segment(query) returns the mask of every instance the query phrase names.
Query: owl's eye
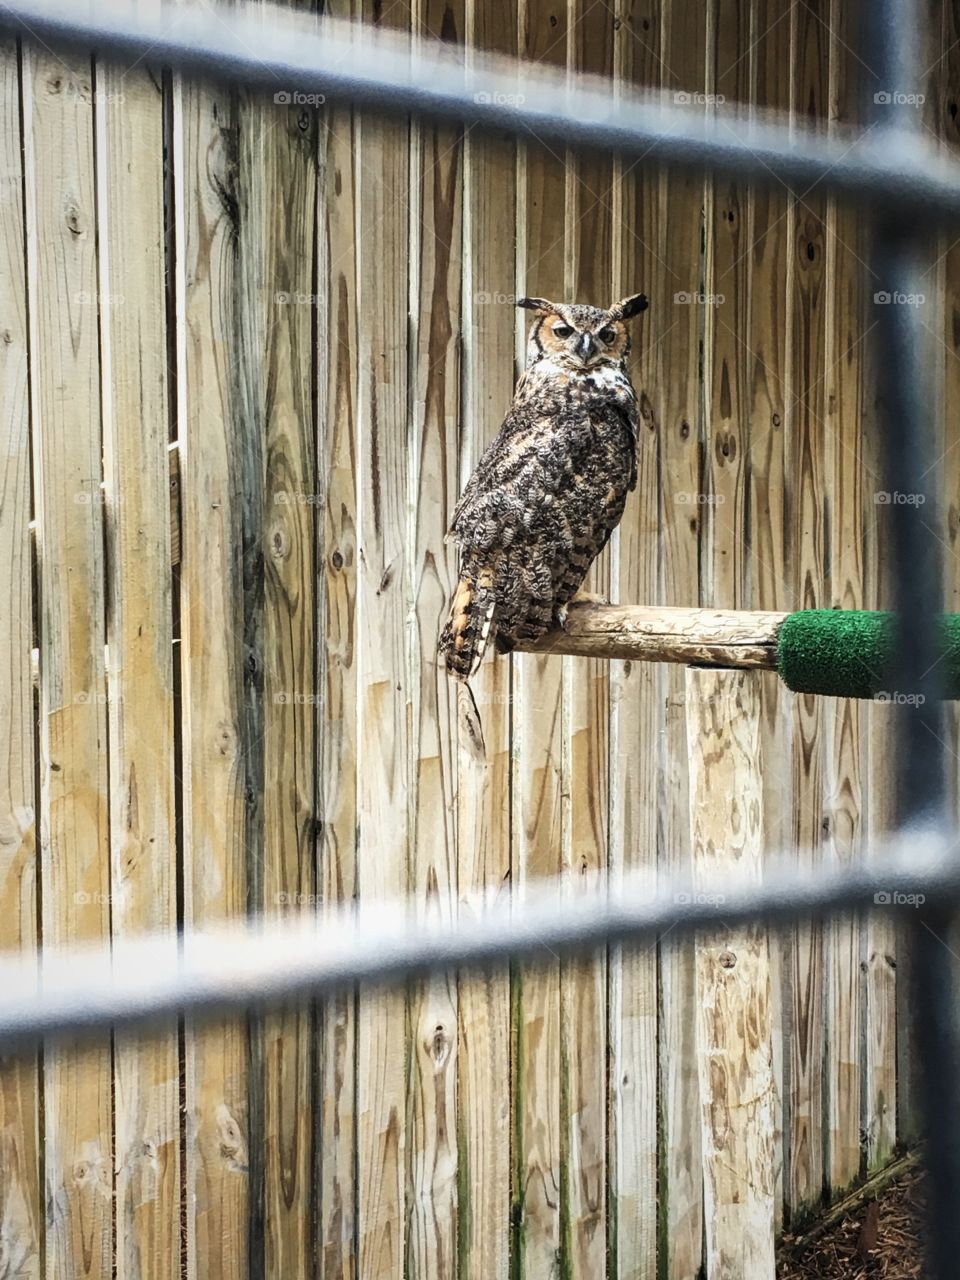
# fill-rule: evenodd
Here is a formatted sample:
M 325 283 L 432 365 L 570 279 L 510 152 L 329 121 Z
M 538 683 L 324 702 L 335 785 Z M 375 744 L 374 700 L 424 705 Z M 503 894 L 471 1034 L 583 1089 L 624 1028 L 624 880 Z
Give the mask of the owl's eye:
M 598 336 L 606 344 L 610 344 L 615 340 L 616 334 L 615 330 L 610 327 L 605 327 L 600 330 Z
M 572 327 L 564 324 L 554 325 L 553 331 L 556 336 L 560 338 L 566 338 L 570 336 L 573 331 Z

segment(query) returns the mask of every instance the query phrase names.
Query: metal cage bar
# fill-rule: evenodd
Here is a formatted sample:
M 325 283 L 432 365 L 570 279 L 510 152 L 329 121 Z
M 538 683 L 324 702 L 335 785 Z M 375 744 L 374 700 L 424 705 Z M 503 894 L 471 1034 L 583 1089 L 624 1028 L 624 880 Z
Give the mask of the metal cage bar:
M 717 924 L 736 925 L 761 917 L 773 924 L 787 924 L 799 915 L 869 906 L 879 888 L 888 894 L 960 897 L 960 865 L 952 855 L 954 841 L 928 829 L 903 833 L 885 846 L 884 859 L 811 878 L 789 869 L 787 855 L 780 855 L 762 885 L 727 880 L 693 886 L 690 880 L 631 875 L 614 894 L 602 883 L 564 903 L 551 880 L 528 889 L 521 907 L 509 900 L 468 903 L 458 920 L 446 924 L 415 919 L 403 901 L 363 904 L 297 927 L 254 922 L 214 931 L 146 938 L 105 948 L 78 948 L 36 956 L 0 957 L 0 1041 L 25 1043 L 57 1033 L 74 1034 L 110 1026 L 145 1024 L 179 1011 L 215 1013 L 249 1004 L 261 1005 L 296 995 L 328 993 L 356 983 L 398 983 L 429 971 L 482 966 L 501 960 L 596 948 L 597 944 L 636 941 L 675 927 L 685 932 Z
M 899 660 L 901 685 L 922 695 L 913 705 L 897 707 L 895 726 L 896 777 L 895 820 L 900 827 L 919 820 L 939 824 L 946 820 L 945 720 L 937 658 L 936 621 L 942 607 L 942 560 L 935 532 L 938 502 L 933 423 L 924 410 L 924 331 L 915 307 L 879 307 L 876 337 L 878 396 L 884 470 L 891 486 L 924 496 L 924 516 L 918 506 L 891 511 L 888 527 L 896 608 L 904 633 L 909 619 L 910 645 L 903 645 Z M 921 1077 L 920 1107 L 928 1142 L 925 1160 L 929 1173 L 928 1223 L 930 1235 L 928 1260 L 933 1276 L 951 1275 L 960 1251 L 960 1219 L 953 1204 L 953 1191 L 960 1183 L 960 1125 L 956 1084 L 960 1062 L 960 1031 L 951 990 L 953 957 L 944 942 L 956 917 L 956 905 L 941 897 L 912 924 L 910 978 L 913 1031 Z M 919 69 L 915 54 L 920 15 L 914 0 L 876 0 L 865 32 L 880 81 L 895 91 L 916 83 Z M 907 293 L 918 288 L 921 240 L 897 206 L 877 211 L 873 224 L 873 266 L 882 288 Z M 911 109 L 894 101 L 892 113 L 886 105 L 874 107 L 876 134 L 881 146 L 893 131 L 911 130 Z

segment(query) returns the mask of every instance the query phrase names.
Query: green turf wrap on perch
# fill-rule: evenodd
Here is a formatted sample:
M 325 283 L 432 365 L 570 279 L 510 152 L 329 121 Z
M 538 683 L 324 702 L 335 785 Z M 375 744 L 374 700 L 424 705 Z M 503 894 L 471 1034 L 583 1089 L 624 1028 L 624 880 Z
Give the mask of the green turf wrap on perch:
M 897 689 L 894 671 L 897 645 L 897 619 L 893 613 L 835 610 L 806 610 L 791 614 L 783 621 L 778 634 L 777 670 L 787 687 L 794 691 L 841 697 L 874 698 L 884 693 L 911 692 Z M 949 614 L 941 619 L 944 655 L 938 671 L 945 698 L 960 699 L 960 614 Z

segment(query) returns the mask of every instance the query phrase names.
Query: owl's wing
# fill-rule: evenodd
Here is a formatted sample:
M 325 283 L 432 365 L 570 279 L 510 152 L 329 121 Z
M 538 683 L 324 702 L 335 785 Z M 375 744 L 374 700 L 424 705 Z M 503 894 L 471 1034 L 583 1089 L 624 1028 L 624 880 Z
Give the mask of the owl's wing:
M 479 489 L 478 480 L 479 470 L 473 473 L 455 507 L 450 522 L 450 526 L 444 540 L 450 542 L 456 538 L 458 524 L 464 512 L 475 500 Z
M 450 527 L 445 540 L 450 541 L 456 538 L 463 515 L 475 505 L 482 495 L 498 484 L 501 478 L 498 473 L 502 465 L 507 440 L 513 437 L 527 425 L 525 419 L 515 408 L 511 408 L 506 415 L 497 436 L 489 443 L 454 509 L 450 522 Z
M 629 484 L 629 490 L 635 490 L 637 483 L 637 442 L 639 426 L 639 409 L 636 394 L 632 386 L 628 383 L 626 388 L 618 394 L 614 402 L 614 408 L 626 426 L 629 434 L 631 445 L 631 472 Z

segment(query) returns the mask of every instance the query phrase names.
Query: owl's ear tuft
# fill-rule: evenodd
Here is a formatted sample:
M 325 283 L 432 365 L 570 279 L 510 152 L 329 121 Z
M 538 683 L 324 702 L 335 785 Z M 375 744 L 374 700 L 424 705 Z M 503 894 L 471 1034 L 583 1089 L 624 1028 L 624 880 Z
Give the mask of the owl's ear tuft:
M 646 294 L 640 293 L 623 299 L 614 305 L 611 310 L 618 319 L 625 320 L 630 319 L 646 310 L 648 306 Z
M 543 298 L 531 297 L 523 297 L 516 300 L 516 307 L 530 309 L 545 314 L 556 310 L 555 304 Z

